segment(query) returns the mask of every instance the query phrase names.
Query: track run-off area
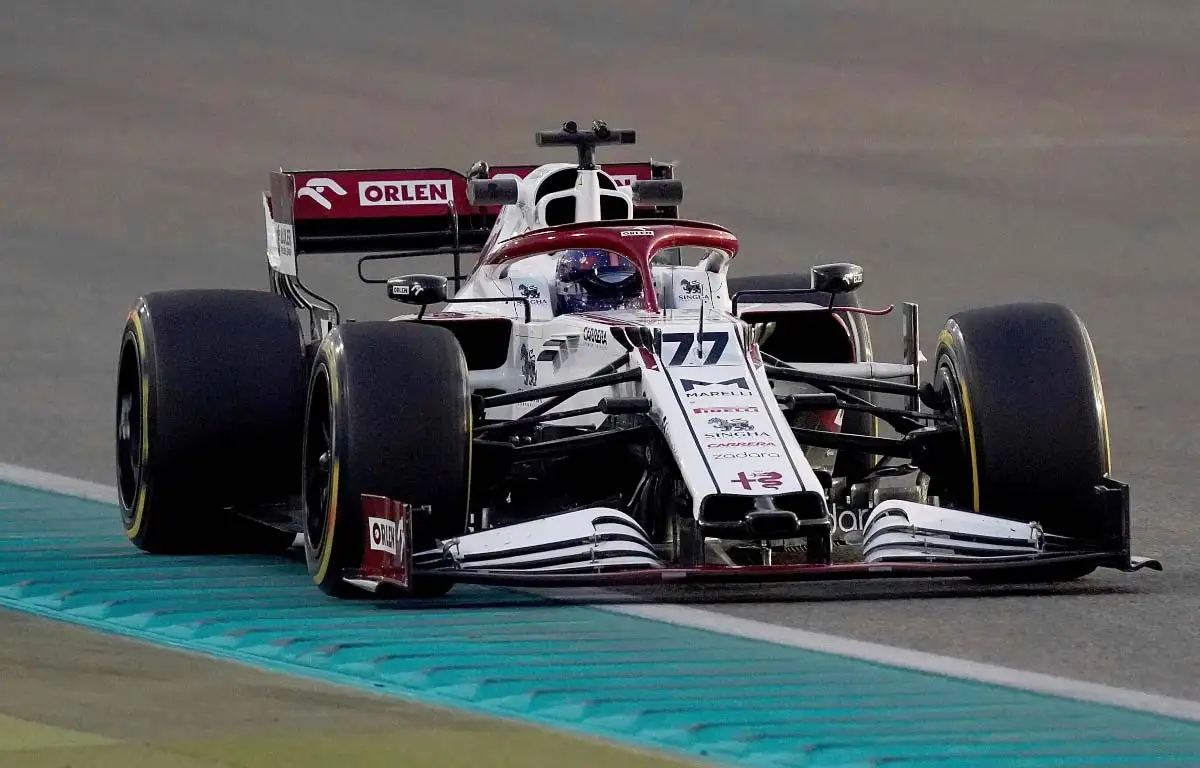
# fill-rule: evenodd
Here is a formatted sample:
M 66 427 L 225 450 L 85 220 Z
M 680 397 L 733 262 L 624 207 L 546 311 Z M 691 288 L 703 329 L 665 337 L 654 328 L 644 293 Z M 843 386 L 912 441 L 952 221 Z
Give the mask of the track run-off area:
M 438 601 L 337 601 L 314 589 L 301 558 L 155 557 L 132 552 L 100 490 L 77 485 L 75 497 L 9 483 L 0 486 L 0 606 L 231 661 L 443 706 L 452 706 L 726 764 L 785 766 L 1113 765 L 1190 765 L 1200 761 L 1200 704 L 911 654 L 802 632 L 771 635 L 771 626 L 726 622 L 707 628 L 705 617 L 643 604 L 639 610 L 598 592 L 561 599 L 522 591 L 461 587 Z M 0 466 L 0 475 L 34 483 L 34 474 Z M 53 479 L 38 485 L 66 489 L 74 484 Z
M 469 0 L 419 2 L 268 0 L 245 7 L 196 1 L 54 0 L 16 5 L 0 31 L 0 125 L 6 183 L 0 188 L 1 462 L 56 474 L 57 480 L 13 468 L 0 490 L 4 600 L 14 627 L 32 612 L 95 627 L 95 649 L 115 633 L 182 650 L 196 680 L 220 678 L 231 665 L 199 659 L 243 655 L 259 666 L 472 709 L 678 750 L 681 756 L 780 765 L 867 765 L 864 748 L 910 756 L 890 765 L 922 765 L 920 743 L 1026 745 L 1018 723 L 1055 724 L 1054 743 L 1078 725 L 1161 746 L 1111 764 L 1156 764 L 1197 752 L 1191 701 L 1200 701 L 1200 586 L 1195 383 L 1200 377 L 1194 330 L 1200 323 L 1200 12 L 1171 0 L 1007 0 L 667 1 L 582 4 L 521 0 L 486 9 Z M 596 118 L 640 131 L 624 158 L 678 160 L 686 215 L 730 226 L 744 241 L 734 274 L 806 270 L 813 263 L 848 260 L 866 267 L 865 303 L 919 302 L 927 355 L 946 316 L 957 309 L 1008 301 L 1051 300 L 1070 305 L 1089 327 L 1104 380 L 1117 476 L 1132 485 L 1134 553 L 1162 559 L 1164 573 L 1098 573 L 1072 585 L 1001 590 L 954 583 L 710 589 L 680 597 L 650 592 L 567 604 L 525 594 L 457 590 L 447 606 L 330 605 L 305 579 L 302 562 L 144 559 L 122 540 L 109 501 L 29 490 L 26 485 L 67 489 L 60 475 L 111 485 L 115 368 L 121 323 L 137 294 L 170 287 L 266 287 L 259 194 L 272 168 L 497 164 L 561 158 L 533 146 L 533 131 Z M 490 686 L 482 668 L 427 675 L 415 643 L 448 662 L 530 652 L 546 663 L 583 659 L 539 698 L 539 677 Z M 353 264 L 325 258 L 309 265 L 312 284 L 364 318 L 390 312 L 383 295 L 357 283 Z M 302 706 L 284 707 L 271 676 L 236 695 L 287 720 L 327 710 L 337 693 L 315 687 Z M 106 674 L 113 686 L 156 653 L 148 644 L 122 642 L 103 651 L 115 671 L 87 671 L 84 653 L 72 677 Z M 48 630 L 6 632 L 22 663 L 54 670 L 57 622 Z M 0 702 L 0 746 L 10 719 L 50 721 L 29 705 L 34 682 Z M 194 717 L 229 706 L 199 683 L 173 692 Z M 866 701 L 892 703 L 888 725 L 862 729 L 847 710 Z M 898 354 L 899 317 L 873 320 L 877 355 Z M 629 687 L 604 670 L 650 664 L 659 684 Z M 918 715 L 920 695 L 962 703 L 951 716 Z M 75 733 L 102 712 L 99 698 L 57 726 Z M 495 758 L 523 754 L 497 731 L 480 737 Z M 552 659 L 539 643 L 581 638 Z M 1078 737 L 1070 749 L 1108 748 L 1112 741 Z M 114 721 L 109 730 L 136 741 L 146 736 Z M 981 741 L 981 722 L 996 726 L 993 742 Z M 802 738 L 834 746 L 804 752 Z M 170 657 L 154 657 L 165 681 Z M 184 599 L 196 616 L 171 612 Z

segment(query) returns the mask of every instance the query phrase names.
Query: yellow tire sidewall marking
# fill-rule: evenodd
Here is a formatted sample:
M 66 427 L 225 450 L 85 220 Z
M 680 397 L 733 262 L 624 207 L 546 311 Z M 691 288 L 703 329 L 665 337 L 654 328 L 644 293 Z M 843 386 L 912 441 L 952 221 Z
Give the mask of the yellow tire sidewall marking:
M 978 460 L 972 413 L 967 384 L 959 373 L 959 384 L 963 405 L 964 415 L 967 425 L 972 480 L 973 504 L 973 511 L 980 512 L 981 506 Z
M 140 314 L 141 306 L 131 312 L 129 317 L 132 321 L 140 371 L 141 399 L 140 437 L 141 443 L 141 468 L 134 508 L 134 515 L 132 523 L 126 532 L 128 538 L 133 539 L 140 534 L 145 522 L 145 512 L 148 490 L 146 471 L 149 448 L 149 407 L 150 385 L 148 361 L 146 359 L 146 347 L 144 337 L 144 331 Z
M 955 373 L 960 391 L 963 408 L 963 417 L 966 422 L 969 458 L 971 467 L 972 493 L 972 507 L 975 512 L 979 512 L 981 507 L 981 499 L 979 477 L 979 467 L 974 426 L 968 386 L 956 364 Z M 951 351 L 957 347 L 954 336 L 948 329 L 944 329 L 940 332 L 938 342 L 939 346 Z
M 1103 447 L 1105 455 L 1105 474 L 1111 474 L 1112 469 L 1111 446 L 1106 403 L 1096 354 L 1088 332 L 1080 320 L 1080 330 L 1084 340 L 1090 370 L 1094 386 L 1093 391 L 1100 429 L 1102 430 Z
M 466 417 L 467 445 L 466 492 L 465 496 L 466 506 L 464 513 L 469 521 L 472 495 L 473 461 L 473 415 L 471 392 L 468 376 L 464 375 L 463 380 L 464 395 L 466 400 Z M 464 357 L 461 364 L 464 371 L 467 367 Z
M 331 443 L 330 447 L 331 459 L 333 463 L 330 484 L 330 497 L 329 506 L 326 512 L 326 528 L 322 543 L 318 567 L 313 580 L 320 585 L 326 580 L 332 560 L 337 519 L 340 467 L 340 459 L 335 448 L 337 440 L 337 426 L 331 418 L 330 429 Z M 334 355 L 323 350 L 322 355 L 326 370 L 329 390 L 329 408 L 332 413 L 336 413 L 339 394 L 337 376 L 333 361 Z

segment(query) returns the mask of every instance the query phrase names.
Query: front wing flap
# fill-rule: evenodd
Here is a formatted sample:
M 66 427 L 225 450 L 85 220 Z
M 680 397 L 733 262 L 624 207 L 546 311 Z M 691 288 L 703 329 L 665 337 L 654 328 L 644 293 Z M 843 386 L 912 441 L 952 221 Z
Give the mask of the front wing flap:
M 860 562 L 823 565 L 711 566 L 679 568 L 661 560 L 645 532 L 632 518 L 617 509 L 591 507 L 457 537 L 428 550 L 412 552 L 412 516 L 424 510 L 377 496 L 363 496 L 365 530 L 363 566 L 345 574 L 346 580 L 374 592 L 381 584 L 407 591 L 421 575 L 433 575 L 456 582 L 515 587 L 605 587 L 697 583 L 737 584 L 853 580 L 971 577 L 1038 581 L 1057 572 L 1095 566 L 1130 572 L 1147 568 L 1163 570 L 1158 560 L 1130 556 L 1128 534 L 1128 487 L 1111 481 L 1097 488 L 1099 508 L 1111 515 L 1098 540 L 1088 541 L 1047 535 L 1039 525 L 899 500 L 882 502 L 869 513 L 863 533 L 863 553 Z
M 1133 558 L 1131 563 L 1118 566 L 1116 557 L 1110 553 L 1058 553 L 1050 555 L 971 562 L 852 563 L 825 565 L 713 566 L 686 568 L 667 567 L 620 571 L 560 572 L 538 572 L 511 570 L 437 570 L 438 574 L 458 582 L 501 587 L 554 588 L 592 588 L 678 584 L 754 584 L 868 580 L 881 580 L 985 577 L 991 575 L 1047 572 L 1062 566 L 1082 564 L 1117 567 L 1125 571 L 1135 571 L 1146 567 L 1162 570 L 1157 561 L 1145 558 Z

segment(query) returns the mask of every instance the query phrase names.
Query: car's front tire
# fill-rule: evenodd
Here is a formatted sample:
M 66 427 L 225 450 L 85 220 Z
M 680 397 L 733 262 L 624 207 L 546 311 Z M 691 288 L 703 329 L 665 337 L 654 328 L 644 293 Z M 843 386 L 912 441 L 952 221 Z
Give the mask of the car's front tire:
M 466 531 L 470 489 L 471 403 L 466 363 L 454 334 L 440 327 L 406 322 L 364 322 L 344 324 L 330 332 L 317 351 L 309 383 L 303 450 L 303 499 L 306 557 L 311 577 L 322 590 L 335 596 L 353 596 L 361 592 L 342 579 L 346 570 L 361 566 L 364 535 L 361 494 L 376 494 L 416 506 L 429 505 L 431 514 L 414 516 L 412 542 L 414 551 L 434 546 L 436 541 L 462 535 Z M 418 577 L 413 584 L 416 595 L 430 596 L 447 592 L 451 585 L 444 580 Z
M 959 312 L 948 319 L 935 351 L 933 387 L 959 426 L 961 452 L 952 469 L 931 478 L 930 492 L 937 494 L 943 504 L 997 517 L 1040 522 L 1048 533 L 1086 538 L 1095 532 L 1096 487 L 1111 471 L 1106 407 L 1095 353 L 1083 323 L 1071 310 L 1056 304 L 1030 303 L 996 306 Z M 1079 577 L 1094 569 L 1094 565 L 1047 574 L 1050 580 Z

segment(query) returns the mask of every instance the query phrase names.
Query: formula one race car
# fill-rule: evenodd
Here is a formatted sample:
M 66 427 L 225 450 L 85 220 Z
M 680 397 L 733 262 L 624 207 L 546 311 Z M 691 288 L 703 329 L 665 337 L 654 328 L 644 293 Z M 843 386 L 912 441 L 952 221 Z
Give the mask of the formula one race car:
M 537 134 L 537 145 L 574 147 L 577 162 L 496 168 L 479 161 L 465 174 L 438 168 L 275 172 L 263 197 L 271 291 L 193 290 L 146 294 L 129 314 L 119 356 L 116 445 L 122 519 L 130 540 L 149 552 L 281 551 L 302 534 L 309 571 L 321 589 L 339 596 L 381 587 L 419 595 L 440 595 L 457 582 L 545 586 L 937 576 L 1013 581 L 1072 580 L 1103 566 L 1128 571 L 1160 564 L 1130 554 L 1128 486 L 1112 479 L 1104 400 L 1092 344 L 1078 316 L 1056 304 L 1013 304 L 959 312 L 940 331 L 929 381 L 921 382 L 917 306 L 903 304 L 903 361 L 875 362 L 866 319 L 892 311 L 863 308 L 857 297 L 864 270 L 849 263 L 822 264 L 800 274 L 731 277 L 739 238 L 721 226 L 678 218 L 683 189 L 671 166 L 657 162 L 596 165 L 597 146 L 634 143 L 634 133 L 597 124 Z M 354 322 L 299 279 L 298 257 L 317 253 L 358 255 L 358 275 L 413 311 L 387 320 Z M 453 261 L 454 275 L 370 276 L 371 264 L 431 254 Z M 461 255 L 479 255 L 469 276 L 461 273 Z

